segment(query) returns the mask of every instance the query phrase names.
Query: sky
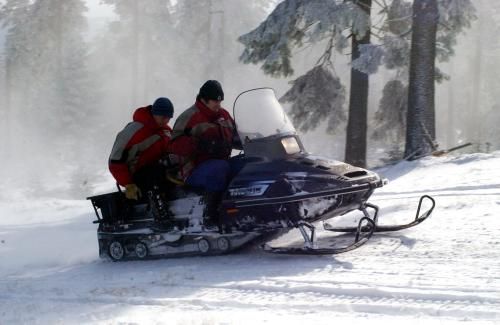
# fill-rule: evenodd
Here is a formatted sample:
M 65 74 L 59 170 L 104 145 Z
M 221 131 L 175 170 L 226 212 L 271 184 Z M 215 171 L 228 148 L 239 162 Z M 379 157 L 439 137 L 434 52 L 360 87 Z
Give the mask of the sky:
M 112 18 L 115 16 L 113 10 L 113 6 L 104 4 L 101 3 L 101 0 L 86 0 L 89 10 L 87 14 L 88 18 Z

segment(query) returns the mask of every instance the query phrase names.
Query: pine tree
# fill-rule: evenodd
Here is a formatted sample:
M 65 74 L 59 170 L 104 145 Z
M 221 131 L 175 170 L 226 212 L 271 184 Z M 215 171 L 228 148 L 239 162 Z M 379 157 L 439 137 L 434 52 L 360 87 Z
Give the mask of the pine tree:
M 351 81 L 349 101 L 349 110 L 347 128 L 345 159 L 347 163 L 362 167 L 366 167 L 367 135 L 367 117 L 368 103 L 369 77 L 368 73 L 363 72 L 353 66 L 351 69 Z M 353 32 L 352 41 L 352 47 L 351 62 L 356 60 L 361 56 L 360 47 L 370 44 L 370 29 L 367 29 L 364 35 L 358 35 Z M 366 14 L 369 18 L 373 1 L 370 0 L 354 1 Z
M 176 29 L 183 40 L 181 50 L 183 57 L 188 58 L 190 65 L 184 67 L 183 74 L 192 74 L 193 66 L 198 75 L 199 82 L 209 79 L 216 79 L 223 83 L 232 74 L 227 70 L 232 68 L 231 60 L 239 55 L 240 48 L 234 45 L 234 41 L 242 31 L 247 30 L 258 23 L 259 19 L 264 15 L 267 8 L 272 1 L 268 0 L 247 1 L 243 0 L 186 0 L 177 2 L 176 9 L 177 20 Z
M 434 82 L 436 50 L 436 39 L 438 20 L 439 15 L 438 10 L 437 0 L 415 0 L 413 7 L 412 38 L 410 64 L 409 94 L 407 120 L 407 126 L 405 156 L 409 159 L 427 154 L 436 149 L 435 140 L 435 118 L 434 95 Z
M 29 70 L 25 68 L 25 63 L 29 62 L 30 46 L 27 40 L 30 36 L 30 27 L 28 23 L 31 9 L 29 0 L 8 0 L 0 9 L 0 18 L 1 26 L 5 28 L 7 32 L 5 42 L 5 49 L 2 57 L 4 77 L 3 83 L 2 114 L 2 120 L 5 126 L 1 131 L 3 140 L 5 156 L 10 157 L 14 152 L 12 146 L 13 136 L 12 132 L 16 127 L 16 107 L 26 104 L 25 99 L 27 95 L 15 94 L 16 90 L 27 89 L 29 85 L 26 78 L 29 77 Z
M 383 11 L 386 16 L 385 22 L 380 30 L 383 34 L 380 45 L 362 48 L 362 54 L 359 60 L 353 63 L 359 69 L 372 73 L 377 71 L 378 66 L 383 65 L 388 69 L 396 72 L 394 78 L 385 85 L 383 94 L 376 117 L 376 122 L 374 130 L 377 139 L 386 143 L 391 143 L 392 148 L 404 148 L 404 137 L 398 137 L 395 141 L 392 135 L 397 134 L 406 129 L 406 121 L 390 119 L 384 122 L 381 118 L 392 116 L 399 108 L 404 110 L 395 116 L 406 115 L 408 105 L 400 106 L 401 100 L 392 100 L 386 96 L 399 98 L 408 96 L 410 45 L 412 33 L 412 2 L 403 0 L 392 0 Z M 445 0 L 438 2 L 439 20 L 436 38 L 436 58 L 438 62 L 447 62 L 454 54 L 454 48 L 457 42 L 457 36 L 470 26 L 471 22 L 476 19 L 475 9 L 469 0 Z M 438 82 L 443 82 L 450 77 L 435 67 L 434 79 Z M 400 83 L 402 87 L 393 88 Z M 399 92 L 391 94 L 389 90 Z M 389 135 L 385 138 L 383 134 Z
M 500 56 L 500 45 L 498 41 L 498 36 L 500 32 L 500 5 L 496 2 L 482 1 L 478 0 L 478 20 L 472 35 L 475 46 L 471 48 L 473 56 L 469 66 L 471 75 L 469 80 L 464 80 L 467 84 L 472 84 L 471 106 L 461 112 L 466 114 L 463 118 L 469 126 L 465 131 L 462 139 L 458 139 L 467 142 L 475 142 L 480 146 L 479 150 L 498 150 L 500 147 L 500 130 L 497 125 L 500 121 L 500 99 L 498 98 L 497 91 L 500 87 L 500 81 L 498 78 L 500 71 L 498 60 Z
M 5 58 L 7 71 L 8 106 L 11 112 L 9 124 L 16 124 L 16 139 L 22 143 L 24 149 L 17 152 L 16 160 L 29 164 L 39 164 L 43 162 L 46 171 L 62 170 L 66 171 L 79 162 L 81 157 L 89 157 L 88 153 L 82 152 L 82 148 L 88 148 L 85 137 L 89 132 L 97 106 L 95 93 L 88 75 L 86 64 L 87 51 L 83 36 L 86 28 L 86 19 L 84 15 L 86 8 L 83 0 L 45 0 L 29 1 L 9 0 L 2 10 L 2 20 L 8 29 Z M 32 157 L 42 157 L 35 161 Z M 28 166 L 25 168 L 36 168 L 36 166 Z
M 316 44 L 326 41 L 327 45 L 325 52 L 312 69 L 303 76 L 294 81 L 291 89 L 282 97 L 282 101 L 292 101 L 291 115 L 295 123 L 300 125 L 304 131 L 315 128 L 318 120 L 326 116 L 329 126 L 342 124 L 345 114 L 337 114 L 344 104 L 338 100 L 344 98 L 344 87 L 339 85 L 333 69 L 327 69 L 331 64 L 332 51 L 337 50 L 341 52 L 347 48 L 349 37 L 353 36 L 352 50 L 354 58 L 358 56 L 358 45 L 369 44 L 371 1 L 346 1 L 342 2 L 325 0 L 320 1 L 286 0 L 281 2 L 261 25 L 238 39 L 246 46 L 240 58 L 245 63 L 263 63 L 262 68 L 265 73 L 275 77 L 285 77 L 293 75 L 292 58 L 292 49 L 301 47 L 305 44 Z M 367 74 L 353 69 L 351 90 L 357 92 L 355 97 L 351 95 L 349 112 L 352 116 L 349 125 L 347 149 L 349 153 L 346 157 L 350 162 L 364 166 L 366 157 L 366 141 L 356 141 L 366 137 L 366 108 L 368 91 Z M 298 98 L 312 98 L 312 93 L 324 99 L 307 102 L 307 107 L 301 107 L 305 102 L 297 103 Z M 315 105 L 332 99 L 337 106 L 332 109 L 332 105 Z M 325 79 L 333 81 L 329 86 L 316 81 Z M 307 109 L 310 113 L 305 115 L 301 112 Z M 344 30 L 349 30 L 351 34 L 345 35 Z M 326 72 L 331 76 L 325 77 Z
M 171 17 L 172 6 L 170 1 L 156 0 L 141 1 L 131 0 L 105 0 L 103 2 L 114 6 L 119 19 L 110 26 L 111 35 L 106 35 L 107 39 L 104 46 L 113 48 L 114 53 L 118 54 L 114 63 L 118 71 L 128 71 L 128 73 L 122 73 L 123 79 L 129 83 L 129 87 L 122 92 L 129 95 L 129 101 L 120 104 L 135 107 L 148 103 L 155 97 L 164 96 L 165 85 L 173 83 L 171 69 L 174 65 L 172 61 L 173 54 L 178 48 L 179 40 L 173 31 L 174 23 Z
M 187 62 L 191 62 L 200 76 L 196 76 L 199 80 L 214 79 L 222 80 L 223 71 L 221 62 L 223 53 L 223 45 L 224 37 L 221 37 L 221 30 L 213 28 L 215 18 L 224 19 L 219 17 L 223 14 L 221 10 L 215 10 L 214 5 L 214 0 L 207 0 L 203 1 L 195 0 L 187 0 L 183 1 L 179 1 L 176 8 L 177 16 L 177 29 L 180 35 L 183 40 L 183 44 L 180 49 Z M 188 74 L 193 67 L 191 66 L 184 66 L 181 73 Z

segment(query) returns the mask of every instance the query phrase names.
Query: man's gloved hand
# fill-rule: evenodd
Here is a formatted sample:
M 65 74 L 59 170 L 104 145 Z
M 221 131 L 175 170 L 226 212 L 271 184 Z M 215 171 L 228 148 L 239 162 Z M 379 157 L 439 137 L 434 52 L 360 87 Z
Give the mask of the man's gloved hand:
M 133 184 L 128 184 L 125 186 L 126 190 L 125 191 L 125 195 L 127 199 L 136 200 L 138 200 L 141 196 L 142 193 L 141 192 L 137 185 L 132 183 Z

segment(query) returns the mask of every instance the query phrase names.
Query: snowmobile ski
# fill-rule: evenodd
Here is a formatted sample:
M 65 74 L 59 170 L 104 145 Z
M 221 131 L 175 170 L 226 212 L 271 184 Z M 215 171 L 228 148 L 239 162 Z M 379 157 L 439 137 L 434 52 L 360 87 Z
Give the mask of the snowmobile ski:
M 272 247 L 268 245 L 263 245 L 264 251 L 279 254 L 302 255 L 333 255 L 347 252 L 358 248 L 365 244 L 370 239 L 374 232 L 375 226 L 374 222 L 367 212 L 366 207 L 359 208 L 365 216 L 361 218 L 355 230 L 356 234 L 354 240 L 350 245 L 338 247 L 319 247 L 316 240 L 315 226 L 309 223 L 301 221 L 298 226 L 299 229 L 304 239 L 304 243 L 303 247 Z
M 388 232 L 397 231 L 410 228 L 415 226 L 421 223 L 427 219 L 432 213 L 435 206 L 435 201 L 430 195 L 425 195 L 420 198 L 417 210 L 415 219 L 411 222 L 406 224 L 396 225 L 378 225 L 378 207 L 371 204 L 367 203 L 367 206 L 376 207 L 377 211 L 373 219 L 375 226 L 374 232 L 378 233 L 381 232 Z M 332 227 L 329 223 L 324 223 L 324 229 L 330 231 L 335 232 L 339 232 L 350 233 L 358 231 L 358 227 Z M 420 215 L 422 204 L 425 199 L 430 200 L 431 204 L 430 208 Z

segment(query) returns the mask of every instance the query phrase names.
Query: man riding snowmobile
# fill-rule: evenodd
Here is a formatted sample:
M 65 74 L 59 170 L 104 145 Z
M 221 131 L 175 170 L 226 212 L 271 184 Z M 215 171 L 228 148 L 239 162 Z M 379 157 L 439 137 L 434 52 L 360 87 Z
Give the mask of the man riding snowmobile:
M 160 197 L 161 193 L 166 193 L 171 185 L 166 178 L 165 166 L 160 163 L 160 159 L 166 154 L 171 137 L 171 129 L 168 124 L 173 115 L 174 107 L 168 98 L 160 97 L 151 105 L 136 109 L 133 115 L 133 121 L 127 124 L 123 130 L 118 133 L 109 158 L 109 170 L 119 185 L 125 187 L 125 197 L 130 200 L 138 200 L 142 198 L 144 193 L 151 200 L 158 219 L 167 218 L 163 201 Z
M 222 232 L 222 222 L 218 209 L 224 192 L 227 186 L 231 172 L 231 166 L 228 161 L 233 147 L 240 149 L 234 121 L 228 112 L 220 106 L 225 97 L 221 84 L 215 80 L 207 80 L 200 89 L 194 105 L 185 111 L 178 117 L 174 126 L 171 150 L 181 156 L 180 171 L 180 177 L 187 185 L 197 188 L 202 188 L 205 192 L 206 207 L 205 222 L 207 226 L 218 226 Z

